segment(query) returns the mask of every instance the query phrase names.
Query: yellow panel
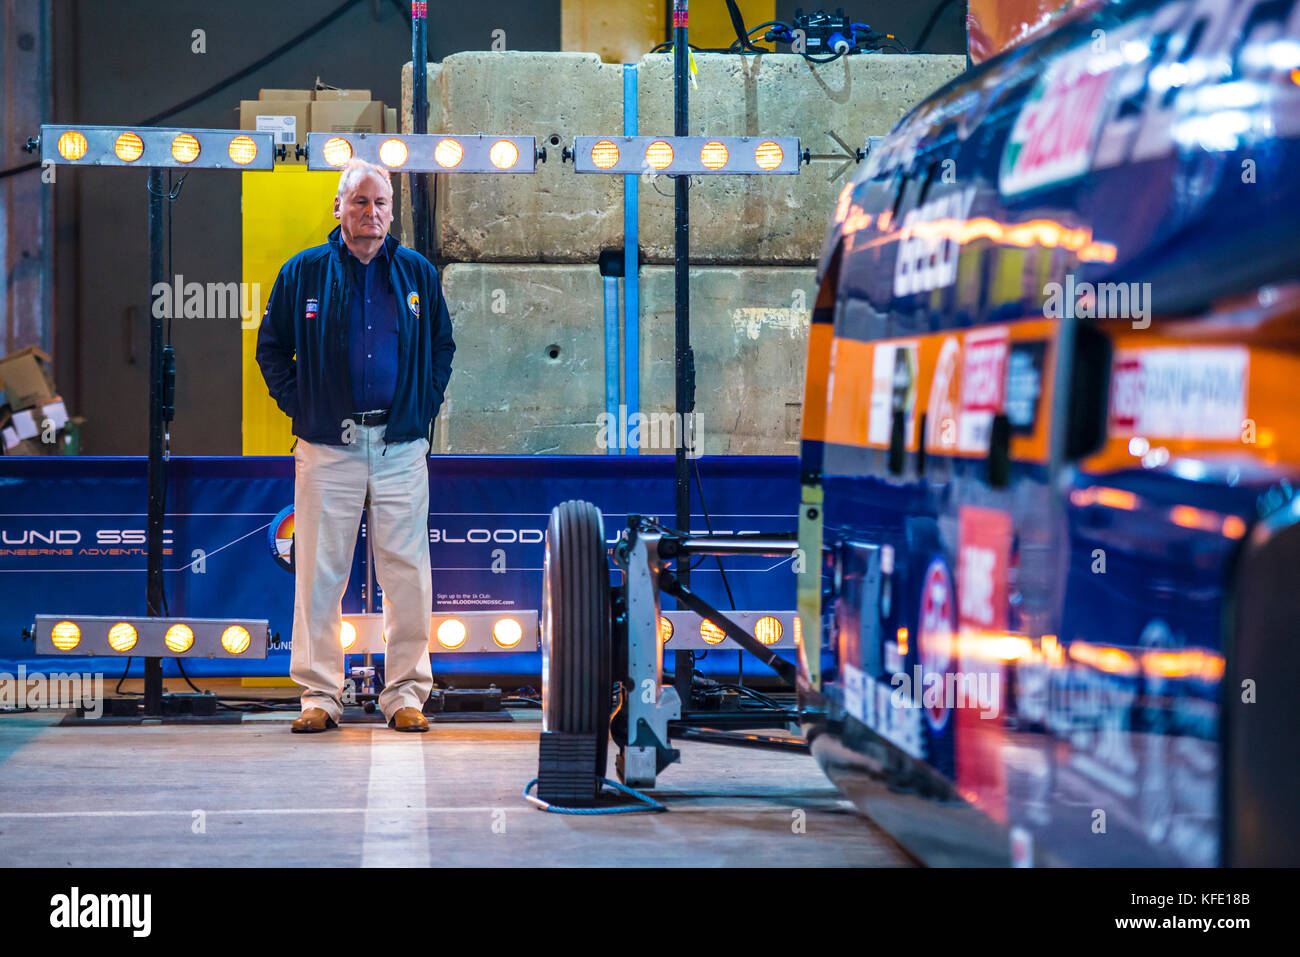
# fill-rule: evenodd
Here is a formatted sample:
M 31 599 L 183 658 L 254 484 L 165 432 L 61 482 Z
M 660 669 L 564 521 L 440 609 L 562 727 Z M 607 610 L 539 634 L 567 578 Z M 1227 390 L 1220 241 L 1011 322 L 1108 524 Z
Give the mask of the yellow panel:
M 736 33 L 731 21 L 727 5 L 723 0 L 697 0 L 689 6 L 689 42 L 696 47 L 707 48 L 728 48 L 736 39 Z M 775 0 L 737 0 L 737 6 L 747 29 L 752 29 L 761 24 L 775 19 Z M 759 34 L 752 39 L 759 45 L 767 47 Z M 820 9 L 816 3 L 804 4 L 805 9 Z
M 242 175 L 243 282 L 257 285 L 256 320 L 258 324 L 280 267 L 300 250 L 324 243 L 336 223 L 332 210 L 339 175 L 334 172 L 308 171 L 305 166 L 277 164 L 273 173 L 247 172 Z M 242 333 L 242 452 L 246 455 L 287 455 L 292 445 L 291 422 L 272 401 L 255 358 L 257 328 L 245 328 Z
M 665 0 L 626 0 L 620 3 L 611 3 L 607 0 L 562 0 L 562 50 L 598 53 L 605 62 L 634 63 L 654 46 L 671 38 L 667 12 L 671 5 Z M 728 48 L 736 38 L 726 4 L 721 0 L 697 0 L 689 6 L 689 41 L 695 46 L 705 48 Z M 775 19 L 775 0 L 737 0 L 747 29 Z
M 662 0 L 629 0 L 617 4 L 604 0 L 562 0 L 562 49 L 567 52 L 595 52 L 606 62 L 621 63 L 636 63 L 640 57 L 666 38 L 666 3 Z

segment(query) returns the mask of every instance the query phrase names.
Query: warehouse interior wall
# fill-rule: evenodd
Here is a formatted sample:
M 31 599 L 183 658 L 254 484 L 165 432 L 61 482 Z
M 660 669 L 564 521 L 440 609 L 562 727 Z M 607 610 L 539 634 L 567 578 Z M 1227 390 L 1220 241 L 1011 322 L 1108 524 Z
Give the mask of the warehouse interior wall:
M 256 98 L 260 88 L 303 88 L 319 78 L 332 86 L 367 89 L 391 106 L 400 103 L 400 67 L 410 59 L 409 4 L 398 0 L 301 0 L 289 5 L 253 0 L 150 2 L 146 0 L 59 0 L 51 11 L 53 123 L 139 124 L 219 83 L 333 13 L 338 17 L 281 57 L 155 125 L 237 128 L 239 100 Z M 146 171 L 60 167 L 53 187 L 55 380 L 72 413 L 87 417 L 82 444 L 88 454 L 145 454 L 147 442 L 148 286 Z M 170 450 L 177 454 L 239 454 L 241 447 L 241 332 L 238 319 L 177 319 L 169 330 L 177 353 L 176 418 L 171 429 Z M 239 177 L 206 169 L 186 178 L 173 205 L 169 276 L 188 282 L 233 282 L 241 279 L 241 185 Z M 434 62 L 453 52 L 490 49 L 498 29 L 510 50 L 566 50 L 583 18 L 596 18 L 580 0 L 499 0 L 489 5 L 430 5 L 429 56 Z M 881 0 L 839 1 L 852 15 L 912 43 L 942 3 L 925 51 L 964 53 L 964 0 L 901 6 Z M 633 39 L 621 41 L 630 51 L 645 46 L 656 22 L 655 3 L 601 2 L 599 7 L 627 9 L 620 22 Z M 729 25 L 724 1 L 694 0 L 692 23 L 713 23 L 723 34 Z M 744 1 L 747 24 L 755 7 L 789 20 L 797 4 Z
M 291 4 L 270 4 L 260 0 L 149 2 L 145 0 L 61 0 L 53 5 L 54 108 L 51 123 L 135 124 L 184 101 L 252 63 L 345 4 L 346 11 L 319 32 L 272 63 L 156 125 L 238 128 L 240 99 L 256 99 L 260 88 L 304 88 L 319 78 L 335 87 L 371 89 L 373 97 L 395 106 L 400 100 L 400 66 L 410 60 L 409 4 L 390 0 L 296 0 Z M 145 454 L 147 450 L 147 383 L 149 300 L 146 171 L 58 167 L 54 186 L 57 281 L 55 380 L 71 411 L 87 418 L 83 443 L 89 454 Z M 170 431 L 173 454 L 240 454 L 241 328 L 236 319 L 175 319 L 171 332 L 177 355 L 176 418 Z M 173 207 L 172 266 L 164 273 L 200 283 L 241 280 L 241 176 L 201 169 L 187 178 Z M 493 30 L 503 29 L 511 49 L 554 50 L 560 47 L 560 0 L 499 0 L 489 5 L 439 4 L 428 35 L 431 60 L 465 49 L 490 49 Z M 204 53 L 195 52 L 194 30 L 204 30 Z

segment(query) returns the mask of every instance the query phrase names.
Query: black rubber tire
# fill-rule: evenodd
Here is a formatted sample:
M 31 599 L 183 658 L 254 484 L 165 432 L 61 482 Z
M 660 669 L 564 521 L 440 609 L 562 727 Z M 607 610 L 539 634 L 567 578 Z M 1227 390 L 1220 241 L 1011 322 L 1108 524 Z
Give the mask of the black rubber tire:
M 609 739 L 609 725 L 612 703 L 610 577 L 601 512 L 589 502 L 569 500 L 553 508 L 546 536 L 542 617 L 544 731 L 597 735 L 596 770 L 597 781 L 605 776 Z

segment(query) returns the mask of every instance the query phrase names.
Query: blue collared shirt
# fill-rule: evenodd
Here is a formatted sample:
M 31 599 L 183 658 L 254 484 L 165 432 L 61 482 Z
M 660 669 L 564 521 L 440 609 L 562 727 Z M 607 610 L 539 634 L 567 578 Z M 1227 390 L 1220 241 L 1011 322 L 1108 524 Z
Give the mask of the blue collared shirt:
M 393 404 L 398 364 L 398 323 L 397 302 L 391 284 L 389 259 L 385 243 L 371 261 L 364 265 L 344 246 L 350 281 L 349 338 L 349 356 L 353 395 L 353 411 L 388 410 Z

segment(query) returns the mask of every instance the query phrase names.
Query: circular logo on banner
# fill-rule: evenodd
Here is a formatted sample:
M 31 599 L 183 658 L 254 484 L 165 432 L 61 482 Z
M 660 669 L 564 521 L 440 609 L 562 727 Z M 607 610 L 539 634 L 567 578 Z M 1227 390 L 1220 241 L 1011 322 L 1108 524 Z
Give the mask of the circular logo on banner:
M 272 557 L 278 566 L 288 572 L 293 573 L 292 551 L 294 528 L 294 507 L 290 505 L 278 512 L 268 527 L 268 543 Z
M 943 679 L 951 664 L 956 624 L 955 599 L 951 576 L 942 557 L 935 557 L 927 567 L 922 584 L 917 637 L 918 652 L 922 669 L 922 687 L 916 691 L 921 701 L 925 702 L 925 692 L 930 683 L 929 674 L 939 675 L 938 702 L 924 707 L 926 719 L 932 730 L 937 733 L 943 730 L 949 718 L 949 712 L 944 695 Z

